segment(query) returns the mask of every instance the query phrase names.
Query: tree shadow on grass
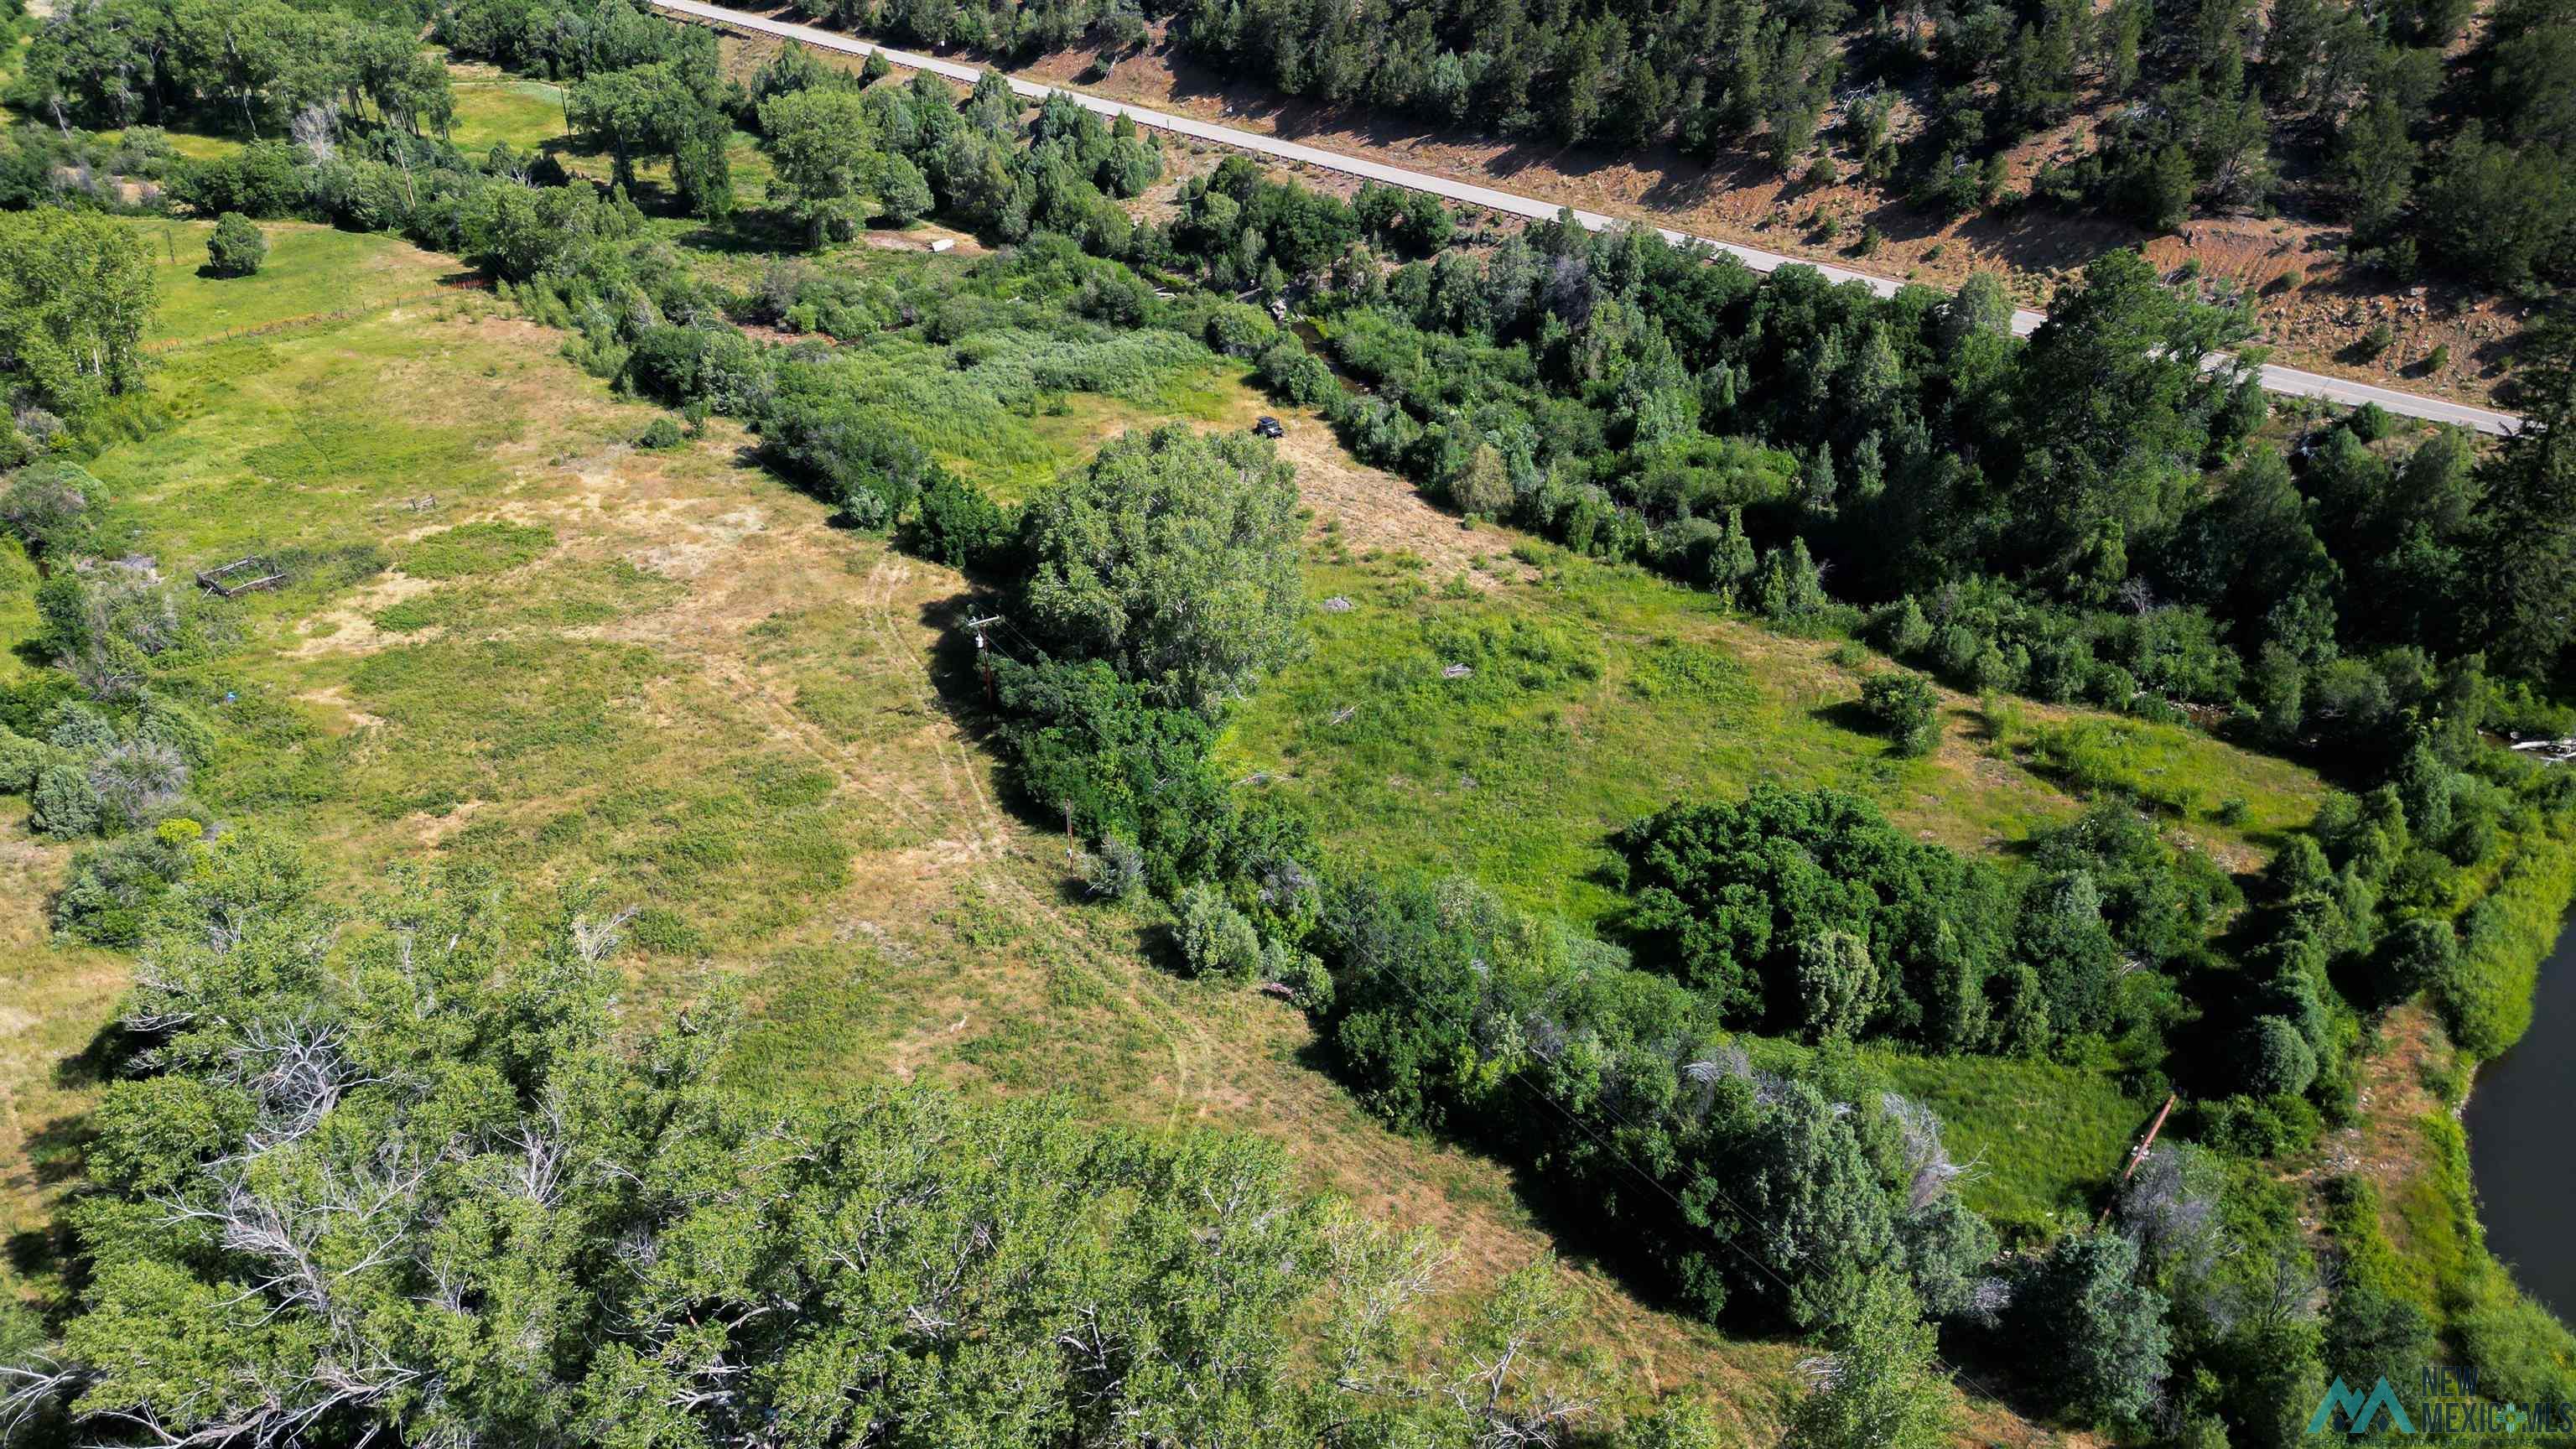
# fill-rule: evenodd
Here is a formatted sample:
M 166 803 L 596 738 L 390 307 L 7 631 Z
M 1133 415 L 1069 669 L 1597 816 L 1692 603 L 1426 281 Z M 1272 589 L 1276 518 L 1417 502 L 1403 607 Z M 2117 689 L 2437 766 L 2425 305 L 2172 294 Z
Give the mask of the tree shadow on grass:
M 54 1086 L 66 1090 L 84 1090 L 97 1088 L 124 1074 L 127 1065 L 144 1045 L 143 1040 L 117 1020 L 110 1020 L 101 1026 L 79 1051 L 56 1062 L 52 1075 Z
M 12 1273 L 22 1282 L 59 1280 L 66 1291 L 54 1297 L 57 1303 L 72 1301 L 85 1286 L 87 1278 L 73 1233 L 65 1223 L 51 1222 L 11 1233 L 0 1247 Z
M 1881 732 L 1871 714 L 1857 698 L 1815 707 L 1809 710 L 1809 717 L 1817 721 L 1867 738 L 1881 738 Z
M 79 1176 L 85 1164 L 87 1148 L 96 1138 L 88 1113 L 82 1112 L 52 1119 L 25 1138 L 22 1176 L 28 1184 L 39 1187 L 55 1186 Z

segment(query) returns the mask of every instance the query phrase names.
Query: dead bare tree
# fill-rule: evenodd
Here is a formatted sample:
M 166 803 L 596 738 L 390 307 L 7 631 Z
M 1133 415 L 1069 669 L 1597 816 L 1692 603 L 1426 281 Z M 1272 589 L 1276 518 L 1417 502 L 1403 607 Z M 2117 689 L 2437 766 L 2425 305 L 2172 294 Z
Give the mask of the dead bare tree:
M 1574 1315 L 1576 1305 L 1551 1257 L 1509 1275 L 1486 1303 L 1478 1323 L 1466 1334 L 1458 1366 L 1439 1390 L 1463 1420 L 1477 1449 L 1551 1449 L 1565 1442 L 1575 1422 L 1594 1408 L 1590 1400 L 1548 1384 L 1527 1383 L 1527 1360 Z
M 1960 1182 L 1975 1177 L 1980 1167 L 1977 1161 L 1960 1163 L 1952 1159 L 1942 1139 L 1939 1119 L 1928 1107 L 1896 1092 L 1884 1092 L 1880 1099 L 1881 1107 L 1898 1128 L 1904 1147 L 1909 1175 L 1908 1211 L 1920 1211 Z
M 638 913 L 639 907 L 631 905 L 620 909 L 603 918 L 593 918 L 577 914 L 571 919 L 569 929 L 576 954 L 584 963 L 597 964 L 613 956 L 623 943 L 623 929 Z
M 327 102 L 306 107 L 295 115 L 290 122 L 290 135 L 293 142 L 316 165 L 328 162 L 336 156 L 339 116 L 337 105 Z

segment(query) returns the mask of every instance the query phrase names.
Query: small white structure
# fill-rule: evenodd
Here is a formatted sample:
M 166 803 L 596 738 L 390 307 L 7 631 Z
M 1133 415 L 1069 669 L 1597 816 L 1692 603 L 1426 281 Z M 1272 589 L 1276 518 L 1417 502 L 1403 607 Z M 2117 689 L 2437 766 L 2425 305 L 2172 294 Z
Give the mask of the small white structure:
M 928 244 L 928 250 L 933 253 L 945 253 L 953 249 L 957 243 L 952 239 L 945 238 L 931 240 Z

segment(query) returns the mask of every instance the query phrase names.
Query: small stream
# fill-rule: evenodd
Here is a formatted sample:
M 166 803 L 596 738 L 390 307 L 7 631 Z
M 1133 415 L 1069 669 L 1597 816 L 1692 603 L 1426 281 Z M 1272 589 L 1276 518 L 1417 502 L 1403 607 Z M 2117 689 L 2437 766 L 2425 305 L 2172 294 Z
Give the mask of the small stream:
M 2489 1248 L 2509 1266 L 2517 1283 L 2566 1322 L 2576 1322 L 2576 1218 L 2576 1154 L 2568 1150 L 2576 1107 L 2576 917 L 2572 917 L 2540 973 L 2532 1028 L 2514 1048 L 2479 1071 L 2463 1119 Z
M 1314 324 L 1301 316 L 1288 323 L 1290 331 L 1297 337 L 1308 352 L 1326 363 L 1345 392 L 1354 395 L 1365 395 L 1369 390 L 1345 371 L 1321 332 Z

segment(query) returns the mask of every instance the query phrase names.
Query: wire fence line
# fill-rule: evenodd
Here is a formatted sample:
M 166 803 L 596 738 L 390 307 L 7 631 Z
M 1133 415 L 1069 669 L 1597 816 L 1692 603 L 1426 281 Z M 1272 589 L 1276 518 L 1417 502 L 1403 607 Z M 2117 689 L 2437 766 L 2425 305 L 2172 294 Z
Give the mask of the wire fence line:
M 206 346 L 350 320 L 449 293 L 480 290 L 465 284 L 441 284 L 431 288 L 409 292 L 369 303 L 288 317 L 190 337 L 161 339 L 143 344 L 142 351 L 147 355 L 158 356 Z

